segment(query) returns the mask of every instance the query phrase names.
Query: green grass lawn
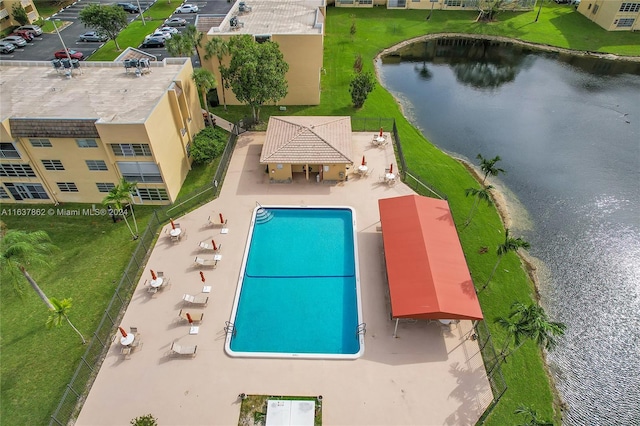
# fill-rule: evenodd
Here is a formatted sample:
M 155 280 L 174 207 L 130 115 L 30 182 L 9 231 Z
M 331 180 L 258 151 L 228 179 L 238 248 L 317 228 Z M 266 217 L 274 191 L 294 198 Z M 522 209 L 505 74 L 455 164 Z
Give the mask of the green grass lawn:
M 373 58 L 383 49 L 405 40 L 431 33 L 463 33 L 499 35 L 568 48 L 640 56 L 639 35 L 625 32 L 606 32 L 570 8 L 545 2 L 539 23 L 533 23 L 535 12 L 500 14 L 497 22 L 489 24 L 474 23 L 476 12 L 453 12 L 435 11 L 430 21 L 424 20 L 429 11 L 329 8 L 327 12 L 322 102 L 319 106 L 290 106 L 284 112 L 270 106 L 262 109 L 262 119 L 267 120 L 269 115 L 348 115 L 366 117 L 392 117 L 396 119 L 408 166 L 426 181 L 447 194 L 456 223 L 463 222 L 473 200 L 464 196 L 464 189 L 477 184 L 464 167 L 434 147 L 405 119 L 392 96 L 379 86 L 370 95 L 363 108 L 357 111 L 352 108 L 348 88 L 356 55 L 361 53 L 366 70 L 373 70 Z M 30 289 L 26 289 L 24 300 L 18 299 L 4 282 L 0 289 L 0 356 L 2 423 L 8 425 L 47 424 L 84 351 L 78 336 L 66 325 L 59 329 L 48 330 L 43 326 L 48 314 L 45 306 Z M 52 267 L 29 270 L 47 295 L 59 298 L 72 297 L 74 302 L 70 318 L 87 337 L 91 336 L 135 247 L 123 222 L 113 224 L 108 217 L 19 217 L 4 214 L 1 218 L 10 228 L 47 231 L 60 250 L 51 256 Z M 488 419 L 487 424 L 500 426 L 520 422 L 512 413 L 519 404 L 524 403 L 536 409 L 542 418 L 559 420 L 540 353 L 534 345 L 526 344 L 502 367 L 510 389 Z M 481 206 L 472 223 L 460 236 L 474 281 L 481 286 L 496 260 L 495 248 L 503 239 L 503 227 L 495 209 Z M 491 323 L 494 317 L 506 314 L 513 300 L 527 301 L 533 298 L 533 288 L 516 255 L 508 255 L 503 260 L 493 283 L 479 298 L 498 345 L 504 334 Z M 121 46 L 136 45 L 168 16 L 177 5 L 158 1 L 148 13 L 155 20 L 144 29 L 139 20 L 131 26 L 131 35 L 124 32 L 119 39 Z M 215 167 L 195 167 L 185 183 L 181 196 L 210 180 Z M 230 107 L 227 113 L 219 106 L 214 113 L 234 122 L 252 113 L 248 107 Z M 145 227 L 153 207 L 138 206 L 136 210 L 141 231 Z M 91 59 L 112 60 L 118 54 L 111 45 Z M 352 40 L 349 32 L 352 22 L 356 23 L 357 31 Z M 489 247 L 489 253 L 480 254 L 480 248 Z M 509 163 L 500 165 L 509 171 Z
M 28 268 L 28 270 L 48 297 L 73 298 L 70 319 L 89 341 L 116 287 L 136 245 L 123 222 L 113 223 L 109 216 L 16 216 L 9 211 L 13 208 L 58 209 L 88 209 L 92 205 L 80 204 L 19 206 L 3 204 L 0 208 L 2 221 L 10 228 L 30 231 L 45 230 L 59 249 L 50 256 L 51 268 Z M 46 306 L 24 281 L 25 291 L 23 300 L 15 295 L 10 284 L 3 280 L 0 290 L 0 360 L 2 425 L 38 425 L 47 424 L 85 349 L 79 336 L 66 324 L 57 329 L 46 329 L 45 324 L 48 314 Z M 154 207 L 135 206 L 140 230 L 144 230 Z

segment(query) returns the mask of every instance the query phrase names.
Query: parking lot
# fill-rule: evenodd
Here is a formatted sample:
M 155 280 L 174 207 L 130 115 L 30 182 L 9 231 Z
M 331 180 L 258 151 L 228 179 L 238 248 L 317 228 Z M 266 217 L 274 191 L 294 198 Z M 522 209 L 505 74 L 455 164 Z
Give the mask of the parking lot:
M 60 36 L 63 40 L 67 48 L 81 52 L 87 58 L 102 46 L 102 42 L 79 42 L 79 35 L 94 29 L 85 27 L 79 19 L 79 13 L 86 5 L 99 3 L 105 5 L 118 3 L 123 0 L 79 0 L 50 17 L 55 23 L 70 22 L 66 27 L 60 29 Z M 45 34 L 36 38 L 25 46 L 17 49 L 12 54 L 3 54 L 0 59 L 5 60 L 19 60 L 42 61 L 52 60 L 56 51 L 64 49 L 57 34 Z M 233 3 L 229 3 L 225 0 L 189 1 L 199 7 L 199 13 L 213 14 L 226 14 L 230 9 Z M 169 55 L 165 48 L 144 48 L 143 50 L 155 56 L 160 60 Z M 196 14 L 194 13 L 171 15 L 184 18 L 188 25 L 194 23 Z M 140 7 L 143 11 L 148 9 L 156 0 L 139 0 Z M 150 35 L 162 22 L 155 21 L 147 23 Z M 129 14 L 129 22 L 140 18 L 138 13 Z M 137 6 L 137 0 L 132 0 L 131 3 Z M 176 1 L 174 6 L 178 7 L 180 3 Z M 178 27 L 181 32 L 185 27 Z M 194 57 L 194 65 L 199 66 L 196 62 Z

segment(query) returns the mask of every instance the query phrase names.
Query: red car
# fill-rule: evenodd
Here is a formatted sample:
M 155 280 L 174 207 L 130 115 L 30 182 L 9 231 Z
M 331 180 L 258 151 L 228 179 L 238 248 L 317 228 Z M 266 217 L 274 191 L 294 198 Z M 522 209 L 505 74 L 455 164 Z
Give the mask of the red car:
M 69 55 L 72 59 L 76 59 L 81 60 L 83 59 L 83 53 L 72 49 L 68 49 Z M 63 48 L 62 50 L 56 51 L 53 56 L 57 59 L 66 59 L 68 58 L 67 54 Z
M 9 35 L 12 36 L 19 36 L 26 40 L 24 41 L 31 42 L 35 37 L 33 34 L 26 30 L 15 30 L 14 32 Z

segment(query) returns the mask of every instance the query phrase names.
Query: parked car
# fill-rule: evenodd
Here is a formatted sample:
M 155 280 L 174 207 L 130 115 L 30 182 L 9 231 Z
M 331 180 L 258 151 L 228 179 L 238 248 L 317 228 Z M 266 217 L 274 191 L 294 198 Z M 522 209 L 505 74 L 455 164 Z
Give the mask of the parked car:
M 42 28 L 37 25 L 25 25 L 17 28 L 16 31 L 21 30 L 25 30 L 30 32 L 35 36 L 41 36 L 43 33 Z
M 84 56 L 83 53 L 72 49 L 68 49 L 69 56 L 73 59 L 82 60 Z M 68 56 L 64 49 L 60 49 L 62 50 L 59 50 L 54 53 L 54 57 L 57 59 L 66 59 L 69 57 Z
M 15 51 L 15 47 L 13 44 L 6 42 L 0 42 L 0 53 L 5 54 L 13 53 Z
M 25 41 L 29 42 L 33 41 L 35 37 L 32 33 L 26 30 L 16 30 L 12 33 L 8 35 L 13 36 L 19 36 L 26 40 Z
M 194 13 L 198 12 L 199 9 L 197 5 L 189 4 L 185 3 L 177 8 L 174 13 Z
M 158 30 L 155 31 L 155 32 L 146 36 L 145 39 L 148 38 L 161 38 L 166 40 L 171 38 L 171 34 L 170 33 L 166 33 L 162 31 Z
M 164 33 L 168 33 L 174 35 L 174 34 L 178 34 L 179 32 L 176 28 L 172 27 L 164 26 L 165 27 L 160 27 L 158 30 Z
M 86 42 L 104 42 L 108 40 L 108 38 L 106 35 L 99 33 L 95 31 L 89 31 L 79 36 L 79 41 Z
M 115 4 L 119 7 L 120 7 L 129 13 L 138 13 L 140 12 L 139 8 L 131 3 L 127 3 L 123 2 L 121 3 L 119 3 Z
M 165 39 L 161 37 L 148 37 L 147 36 L 141 45 L 142 48 L 159 47 L 164 47 L 165 43 Z
M 0 40 L 0 41 L 10 43 L 14 45 L 17 48 L 26 46 L 27 43 L 23 37 L 14 35 L 15 36 L 8 36 Z
M 165 20 L 164 23 L 165 26 L 174 27 L 179 27 L 186 26 L 187 21 L 183 18 L 178 17 L 174 17 Z

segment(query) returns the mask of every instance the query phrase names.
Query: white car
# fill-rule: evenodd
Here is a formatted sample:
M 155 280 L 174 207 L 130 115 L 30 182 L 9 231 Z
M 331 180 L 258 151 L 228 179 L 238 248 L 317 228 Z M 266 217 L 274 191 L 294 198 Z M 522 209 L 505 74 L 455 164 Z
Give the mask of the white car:
M 198 12 L 199 9 L 197 5 L 189 4 L 184 4 L 180 6 L 175 10 L 175 13 L 194 13 Z
M 172 27 L 165 26 L 160 28 L 157 30 L 164 32 L 164 33 L 175 34 L 179 33 L 179 32 L 176 28 Z
M 167 32 L 163 32 L 159 30 L 156 30 L 155 32 L 146 36 L 145 39 L 154 38 L 161 38 L 165 40 L 166 40 L 170 39 L 172 35 L 171 34 Z

